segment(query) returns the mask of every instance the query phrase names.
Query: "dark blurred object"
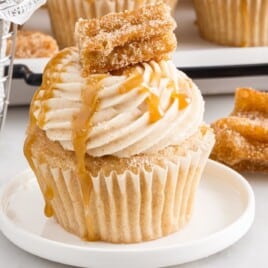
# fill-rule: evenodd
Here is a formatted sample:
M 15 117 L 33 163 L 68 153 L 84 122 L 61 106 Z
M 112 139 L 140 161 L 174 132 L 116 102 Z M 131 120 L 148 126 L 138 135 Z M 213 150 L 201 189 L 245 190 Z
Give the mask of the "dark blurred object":
M 200 79 L 221 78 L 240 77 L 257 76 L 261 76 L 268 75 L 268 64 L 255 64 L 253 65 L 222 66 L 204 67 L 190 67 L 180 68 L 180 70 L 184 72 L 193 79 Z M 14 69 L 13 78 L 20 79 L 24 79 L 27 84 L 34 86 L 39 86 L 42 82 L 42 73 L 33 73 L 26 65 L 22 64 L 15 64 Z M 6 73 L 8 69 L 6 66 Z

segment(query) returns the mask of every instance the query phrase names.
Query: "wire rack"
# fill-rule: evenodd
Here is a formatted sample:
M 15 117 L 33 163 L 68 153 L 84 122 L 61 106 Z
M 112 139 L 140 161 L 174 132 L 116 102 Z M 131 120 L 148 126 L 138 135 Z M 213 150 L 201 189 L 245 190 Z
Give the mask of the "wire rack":
M 0 19 L 0 132 L 3 128 L 4 124 L 6 118 L 9 101 L 11 85 L 13 69 L 13 63 L 15 51 L 15 46 L 17 29 L 17 25 L 4 20 Z

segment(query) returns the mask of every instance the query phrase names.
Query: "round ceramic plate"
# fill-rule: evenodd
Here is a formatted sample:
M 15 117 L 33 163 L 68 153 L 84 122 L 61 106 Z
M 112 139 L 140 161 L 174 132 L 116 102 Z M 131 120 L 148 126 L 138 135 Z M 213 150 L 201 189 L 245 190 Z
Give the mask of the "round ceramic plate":
M 27 171 L 11 181 L 2 190 L 0 198 L 0 226 L 3 233 L 7 238 L 19 247 L 33 254 L 56 262 L 83 267 L 112 267 L 138 267 L 160 267 L 174 265 L 192 261 L 211 255 L 224 249 L 237 241 L 249 230 L 254 218 L 254 197 L 251 187 L 243 177 L 234 171 L 213 161 L 209 160 L 204 172 L 197 195 L 194 213 L 190 224 L 181 231 L 161 239 L 144 243 L 126 245 L 97 242 L 85 242 L 63 230 L 54 220 L 45 218 L 43 214 L 43 200 L 34 176 L 31 171 Z

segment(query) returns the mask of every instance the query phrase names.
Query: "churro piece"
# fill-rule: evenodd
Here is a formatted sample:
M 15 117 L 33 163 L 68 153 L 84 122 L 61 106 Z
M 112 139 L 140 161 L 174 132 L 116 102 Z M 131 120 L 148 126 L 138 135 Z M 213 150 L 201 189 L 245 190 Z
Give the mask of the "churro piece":
M 124 68 L 124 67 L 142 62 L 153 60 L 157 61 L 169 58 L 169 54 L 176 48 L 176 39 L 173 31 L 176 26 L 176 24 L 170 13 L 170 8 L 161 2 L 155 5 L 149 5 L 133 11 L 127 11 L 119 13 L 111 13 L 100 18 L 88 20 L 80 19 L 76 25 L 75 36 L 80 52 L 80 60 L 83 67 L 84 74 L 95 73 L 103 73 Z
M 212 124 L 214 130 L 216 135 L 216 142 L 211 155 L 211 158 L 224 163 L 239 171 L 258 172 L 268 173 L 268 93 L 245 88 L 241 88 L 236 91 L 234 110 L 229 117 L 220 119 Z
M 30 31 L 20 30 L 17 34 L 16 46 L 15 51 L 15 57 L 18 58 L 32 58 L 51 57 L 55 55 L 58 51 L 58 46 L 54 38 L 49 35 L 40 32 L 34 31 Z M 10 52 L 11 46 L 11 40 L 9 40 L 7 46 L 7 54 L 11 53 Z

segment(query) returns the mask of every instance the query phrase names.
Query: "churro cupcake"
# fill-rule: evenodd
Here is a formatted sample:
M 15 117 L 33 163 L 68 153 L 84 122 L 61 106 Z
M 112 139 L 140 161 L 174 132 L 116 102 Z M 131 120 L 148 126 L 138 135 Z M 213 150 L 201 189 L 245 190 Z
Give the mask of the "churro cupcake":
M 154 7 L 150 6 L 136 11 L 107 15 L 111 24 L 117 22 L 120 43 L 123 35 L 129 41 L 120 47 L 121 53 L 129 54 L 136 42 L 147 38 L 148 47 L 141 41 L 137 51 L 141 51 L 146 61 L 136 57 L 121 61 L 123 68 L 118 68 L 117 56 L 113 48 L 102 54 L 108 59 L 103 72 L 98 70 L 95 64 L 92 72 L 81 63 L 86 54 L 76 48 L 67 48 L 63 50 L 48 63 L 44 73 L 42 85 L 33 98 L 30 111 L 30 122 L 24 148 L 25 154 L 36 176 L 45 200 L 45 214 L 49 217 L 53 216 L 64 229 L 90 241 L 97 240 L 115 243 L 133 243 L 156 239 L 178 231 L 188 223 L 192 214 L 195 195 L 205 164 L 214 142 L 214 135 L 211 129 L 203 123 L 204 103 L 199 89 L 185 74 L 179 71 L 167 57 L 168 51 L 164 49 L 165 58 L 158 59 L 151 49 L 149 40 L 153 41 L 158 36 L 162 42 L 155 49 L 160 52 L 159 46 L 166 48 L 166 40 L 161 38 L 162 33 L 173 32 L 172 19 L 165 6 L 161 4 Z M 133 25 L 132 16 L 136 16 L 135 25 L 140 29 L 146 29 L 161 17 L 166 20 L 161 29 L 156 35 L 143 35 L 149 31 L 138 31 Z M 101 21 L 107 21 L 107 17 L 98 20 L 88 21 L 90 25 L 97 23 L 101 34 L 103 28 L 108 26 Z M 102 38 L 98 37 L 95 48 L 100 47 Z M 114 29 L 107 29 L 111 37 L 115 37 Z M 111 64 L 109 56 L 115 56 L 115 65 Z M 80 37 L 80 42 L 85 39 L 84 49 L 89 39 Z M 122 20 L 126 22 L 121 28 Z M 104 65 L 100 64 L 101 71 Z
M 86 0 L 48 0 L 47 3 L 52 27 L 54 34 L 61 49 L 62 48 L 74 45 L 75 43 L 73 35 L 75 25 L 76 21 L 80 18 L 97 18 L 109 13 L 114 12 L 121 12 L 127 10 L 133 10 L 138 8 L 144 5 L 152 4 L 156 4 L 160 0 L 94 0 L 90 1 Z M 173 9 L 175 7 L 177 0 L 163 0 Z
M 268 46 L 268 0 L 212 0 L 194 0 L 197 17 L 197 22 L 201 36 L 208 40 L 222 45 L 235 46 Z

